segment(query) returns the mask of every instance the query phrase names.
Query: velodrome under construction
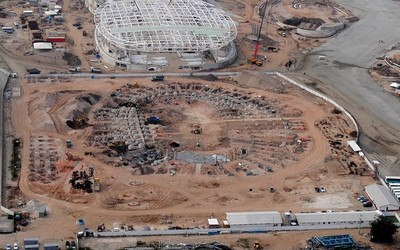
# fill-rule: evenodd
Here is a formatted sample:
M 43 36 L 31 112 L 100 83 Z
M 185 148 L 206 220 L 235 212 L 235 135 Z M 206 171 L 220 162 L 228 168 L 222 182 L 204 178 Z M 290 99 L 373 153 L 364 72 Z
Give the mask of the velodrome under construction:
M 236 49 L 233 42 L 237 34 L 237 29 L 233 20 L 222 11 L 203 1 L 184 0 L 164 1 L 137 0 L 133 1 L 119 1 L 102 4 L 95 10 L 95 22 L 96 26 L 95 35 L 96 45 L 103 59 L 110 64 L 127 69 L 145 70 L 150 68 L 157 71 L 160 67 L 177 68 L 194 68 L 205 69 L 218 68 L 230 65 L 236 58 Z

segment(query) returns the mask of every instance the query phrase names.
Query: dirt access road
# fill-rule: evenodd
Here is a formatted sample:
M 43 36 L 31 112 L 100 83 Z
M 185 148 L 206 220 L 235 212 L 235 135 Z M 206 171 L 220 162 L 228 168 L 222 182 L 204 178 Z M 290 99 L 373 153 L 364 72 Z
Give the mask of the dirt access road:
M 400 150 L 400 140 L 398 136 L 400 129 L 400 107 L 398 98 L 385 91 L 370 77 L 368 70 L 378 56 L 382 56 L 387 49 L 399 42 L 399 36 L 400 30 L 398 14 L 400 2 L 384 0 L 370 1 L 365 0 L 353 1 L 338 0 L 338 3 L 351 10 L 360 17 L 359 21 L 352 24 L 320 47 L 314 50 L 306 56 L 303 69 L 306 73 L 322 90 L 335 98 L 353 114 L 361 126 L 362 134 L 360 140 L 361 147 L 374 159 L 378 159 L 382 163 L 381 174 L 386 175 L 400 175 L 400 164 L 397 160 L 396 152 Z M 327 60 L 318 60 L 318 55 L 325 55 Z M 378 43 L 381 39 L 385 43 Z

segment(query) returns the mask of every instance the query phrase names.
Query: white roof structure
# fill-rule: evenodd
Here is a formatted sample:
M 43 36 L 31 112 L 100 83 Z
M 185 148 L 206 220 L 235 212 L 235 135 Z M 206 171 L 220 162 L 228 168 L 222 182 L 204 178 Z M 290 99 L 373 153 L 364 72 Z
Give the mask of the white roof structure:
M 208 225 L 211 226 L 218 226 L 219 224 L 218 219 L 214 218 L 209 218 L 208 221 Z
M 361 221 L 374 221 L 382 213 L 379 211 L 352 211 L 348 212 L 338 212 L 316 213 L 295 213 L 295 215 L 299 224 L 300 225 L 304 224 L 317 223 L 346 223 Z
M 347 144 L 351 147 L 354 152 L 358 152 L 362 150 L 361 149 L 358 145 L 354 140 L 350 141 L 347 141 Z
M 255 225 L 276 224 L 281 224 L 283 223 L 282 218 L 280 213 L 276 211 L 268 211 L 264 212 L 240 212 L 226 213 L 228 222 L 229 222 L 230 226 L 241 225 Z
M 96 9 L 95 18 L 96 30 L 112 44 L 120 48 L 146 52 L 200 51 L 206 51 L 219 48 L 227 45 L 235 39 L 237 34 L 237 29 L 235 24 L 231 18 L 212 5 L 203 1 L 195 0 L 124 0 L 120 1 L 111 1 L 103 4 Z
M 35 49 L 42 50 L 52 50 L 53 48 L 53 47 L 52 43 L 48 42 L 37 42 L 33 43 L 33 45 L 34 50 Z
M 393 196 L 388 188 L 382 185 L 374 184 L 368 186 L 366 186 L 365 189 L 366 192 L 375 205 L 379 210 L 399 210 L 400 205 L 399 204 L 399 203 Z

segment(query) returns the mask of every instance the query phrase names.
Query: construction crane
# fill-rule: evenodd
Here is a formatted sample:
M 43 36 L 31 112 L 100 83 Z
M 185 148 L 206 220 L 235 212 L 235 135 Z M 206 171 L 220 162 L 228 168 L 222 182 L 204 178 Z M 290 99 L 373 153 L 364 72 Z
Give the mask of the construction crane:
M 264 7 L 262 11 L 261 10 L 262 16 L 261 22 L 257 36 L 256 43 L 256 45 L 252 59 L 250 61 L 251 63 L 256 65 L 258 66 L 262 66 L 263 64 L 263 62 L 257 58 L 258 51 L 260 43 L 259 45 L 259 42 L 262 28 L 266 14 L 269 0 L 266 0 L 264 4 Z

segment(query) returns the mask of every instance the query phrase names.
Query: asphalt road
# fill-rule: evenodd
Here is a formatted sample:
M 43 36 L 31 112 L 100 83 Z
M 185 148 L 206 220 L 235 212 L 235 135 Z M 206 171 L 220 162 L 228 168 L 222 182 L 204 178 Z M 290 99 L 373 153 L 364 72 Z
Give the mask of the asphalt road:
M 377 160 L 384 161 L 381 174 L 400 174 L 400 161 L 396 159 L 396 152 L 400 152 L 400 106 L 399 99 L 384 90 L 370 77 L 368 70 L 378 57 L 384 55 L 385 51 L 400 42 L 400 18 L 399 14 L 400 2 L 389 0 L 337 0 L 338 3 L 353 11 L 361 19 L 357 22 L 353 23 L 322 46 L 314 50 L 305 58 L 302 70 L 317 81 L 317 86 L 327 84 L 336 92 L 340 98 L 337 102 L 349 110 L 360 124 L 362 134 L 360 138 L 360 143 L 365 152 L 373 156 L 377 152 L 382 156 Z M 327 60 L 319 60 L 318 55 L 325 55 Z M 393 159 L 385 162 L 385 157 Z

